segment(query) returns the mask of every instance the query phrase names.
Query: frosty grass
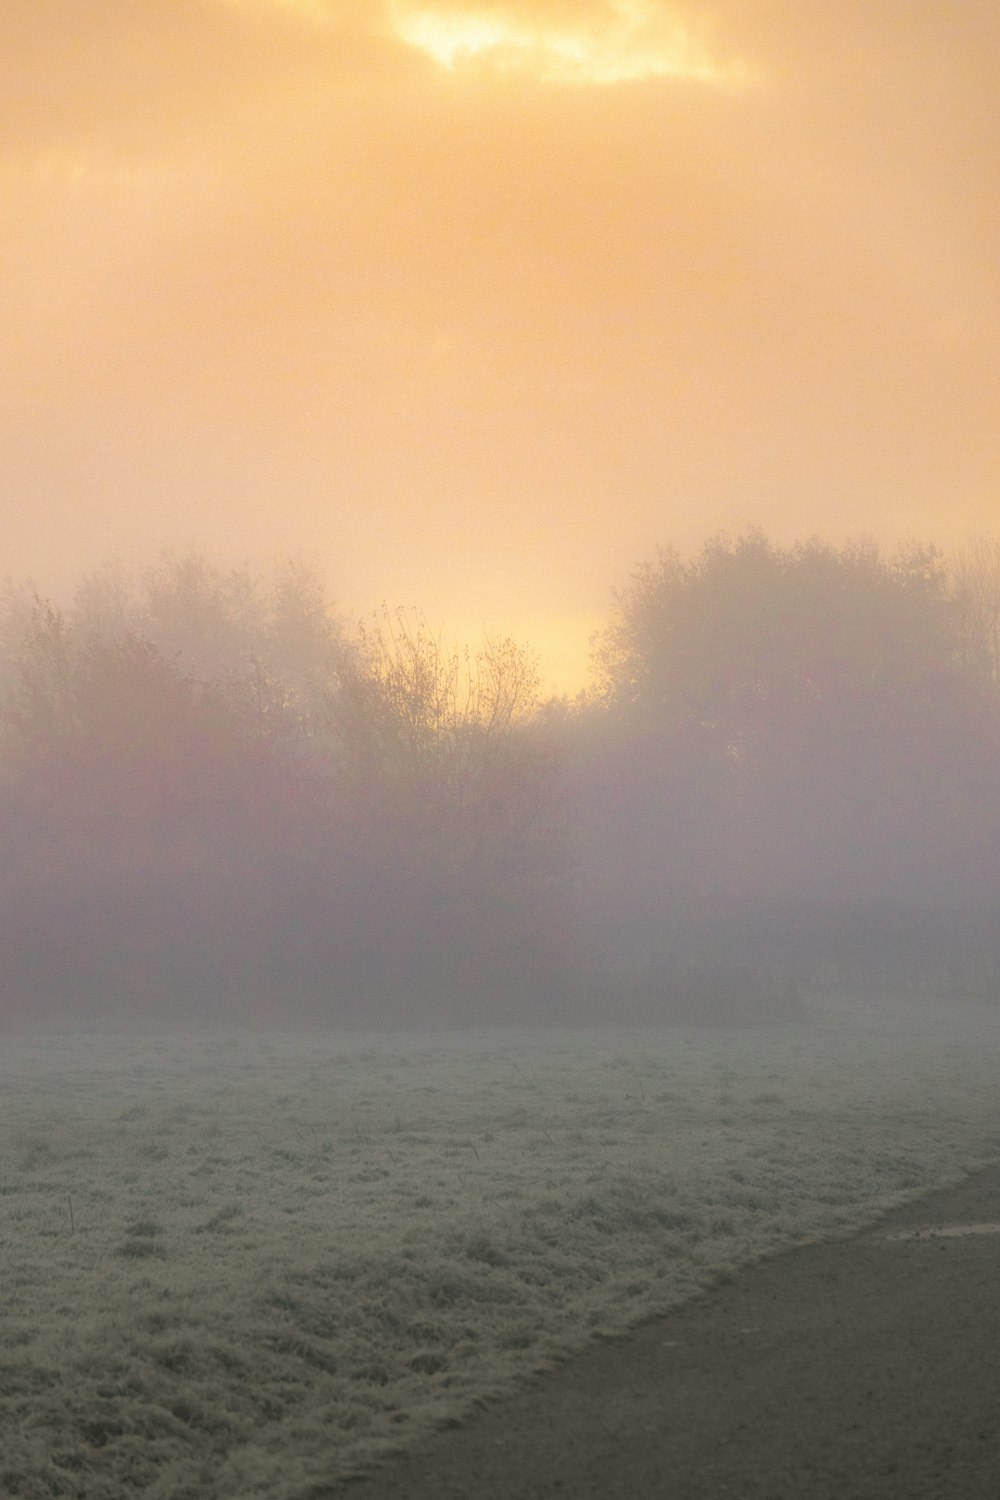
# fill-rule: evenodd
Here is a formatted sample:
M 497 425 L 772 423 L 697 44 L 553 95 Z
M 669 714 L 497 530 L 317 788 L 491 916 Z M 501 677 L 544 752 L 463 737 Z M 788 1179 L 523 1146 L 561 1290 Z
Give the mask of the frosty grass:
M 814 1001 L 802 1022 L 743 1031 L 637 1030 L 9 1037 L 0 1052 L 0 1494 L 172 1500 L 290 1500 L 323 1488 L 585 1344 L 672 1306 L 736 1267 L 797 1243 L 856 1231 L 887 1208 L 1000 1158 L 997 1114 L 1000 1010 L 962 1004 Z

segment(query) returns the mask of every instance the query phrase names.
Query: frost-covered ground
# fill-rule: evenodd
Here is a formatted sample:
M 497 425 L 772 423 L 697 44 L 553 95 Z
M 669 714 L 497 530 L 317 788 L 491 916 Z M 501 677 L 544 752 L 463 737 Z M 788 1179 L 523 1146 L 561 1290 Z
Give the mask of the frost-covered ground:
M 804 1022 L 749 1031 L 649 1030 L 122 1037 L 87 1035 L 5 1039 L 0 1060 L 0 1490 L 3 1496 L 170 1500 L 305 1496 L 596 1336 L 625 1328 L 764 1253 L 861 1226 L 883 1208 L 999 1158 L 1000 1007 L 813 1002 Z

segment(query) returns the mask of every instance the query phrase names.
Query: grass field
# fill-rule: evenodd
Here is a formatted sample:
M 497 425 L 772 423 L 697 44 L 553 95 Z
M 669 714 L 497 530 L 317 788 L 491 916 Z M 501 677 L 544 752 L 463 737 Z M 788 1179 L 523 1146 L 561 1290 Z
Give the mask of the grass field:
M 624 1329 L 767 1253 L 870 1223 L 880 1210 L 1000 1158 L 1000 1010 L 957 1004 L 811 1001 L 801 1022 L 743 1031 L 634 1030 L 5 1037 L 0 1055 L 0 1495 L 179 1500 L 307 1497 L 594 1338 Z

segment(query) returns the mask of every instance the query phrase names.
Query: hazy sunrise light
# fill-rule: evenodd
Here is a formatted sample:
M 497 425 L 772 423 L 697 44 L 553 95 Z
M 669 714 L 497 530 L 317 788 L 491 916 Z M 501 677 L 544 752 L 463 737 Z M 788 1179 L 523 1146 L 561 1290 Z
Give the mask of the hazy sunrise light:
M 862 7 L 655 0 L 96 0 L 83 6 L 7 0 L 0 80 L 5 120 L 0 158 L 0 540 L 5 570 L 69 597 L 82 571 L 115 556 L 140 567 L 168 547 L 268 568 L 276 556 L 301 555 L 322 569 L 333 600 L 355 618 L 383 600 L 421 608 L 450 635 L 500 630 L 539 644 L 545 684 L 572 692 L 586 682 L 589 642 L 622 579 L 661 544 L 697 549 L 707 536 L 757 523 L 777 538 L 874 536 L 883 546 L 931 536 L 948 546 L 995 523 L 1000 482 L 994 418 L 1000 398 L 996 72 L 1000 57 L 993 5 L 967 0 L 945 16 L 877 0 Z
M 0 0 L 0 1497 L 423 1500 L 750 1494 L 997 1498 L 996 1260 L 1000 1215 L 1000 2 L 914 0 Z
M 714 84 L 742 80 L 744 70 L 714 62 L 681 20 L 650 0 L 614 0 L 578 15 L 561 10 L 550 16 L 541 10 L 428 6 L 396 0 L 390 12 L 396 34 L 406 43 L 423 51 L 448 70 L 473 62 L 504 72 L 526 72 L 547 83 L 607 85 L 655 77 L 681 77 Z

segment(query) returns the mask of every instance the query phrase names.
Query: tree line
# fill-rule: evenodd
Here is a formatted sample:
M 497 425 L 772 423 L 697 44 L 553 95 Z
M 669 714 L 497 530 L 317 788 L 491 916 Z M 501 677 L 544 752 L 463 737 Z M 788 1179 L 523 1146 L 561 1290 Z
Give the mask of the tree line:
M 889 557 L 869 543 L 837 548 L 815 540 L 783 548 L 754 532 L 710 541 L 689 560 L 668 549 L 626 581 L 594 646 L 592 686 L 576 700 L 542 699 L 534 654 L 509 638 L 452 648 L 416 614 L 386 609 L 353 629 L 329 607 L 318 575 L 292 562 L 263 578 L 191 555 L 166 558 L 136 575 L 111 565 L 82 580 L 71 606 L 59 608 L 27 586 L 8 585 L 0 610 L 0 1002 L 14 1018 L 383 1022 L 734 1017 L 794 1010 L 804 985 L 901 986 L 1000 994 L 1000 543 L 982 537 L 955 559 L 916 545 Z

